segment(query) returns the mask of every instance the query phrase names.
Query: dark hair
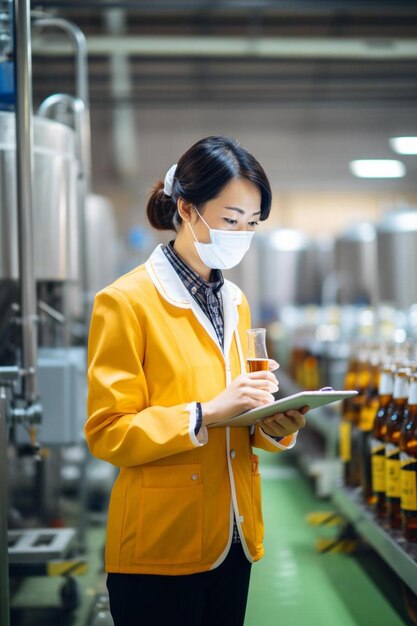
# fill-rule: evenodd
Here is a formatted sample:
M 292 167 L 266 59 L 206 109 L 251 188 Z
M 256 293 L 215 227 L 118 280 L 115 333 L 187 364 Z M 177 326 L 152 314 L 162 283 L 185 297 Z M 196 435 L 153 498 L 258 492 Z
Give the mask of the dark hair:
M 261 211 L 260 220 L 266 220 L 270 214 L 272 193 L 268 179 L 262 167 L 255 158 L 234 139 L 220 136 L 210 136 L 199 141 L 186 151 L 178 162 L 172 186 L 172 196 L 167 196 L 164 192 L 164 183 L 159 180 L 152 190 L 147 206 L 147 216 L 152 226 L 159 230 L 174 230 L 182 222 L 177 210 L 177 201 L 179 197 L 199 207 L 217 196 L 232 178 L 244 178 L 254 183 L 261 192 Z

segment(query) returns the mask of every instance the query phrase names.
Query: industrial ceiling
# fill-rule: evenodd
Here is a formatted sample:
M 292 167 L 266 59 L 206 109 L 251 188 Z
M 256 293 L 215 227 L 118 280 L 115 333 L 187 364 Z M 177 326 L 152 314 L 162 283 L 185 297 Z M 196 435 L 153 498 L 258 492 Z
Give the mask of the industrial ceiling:
M 278 179 L 306 184 L 318 177 L 315 168 L 328 172 L 333 183 L 351 180 L 348 171 L 334 172 L 337 154 L 346 150 L 346 159 L 390 155 L 385 143 L 392 134 L 417 134 L 417 2 L 291 1 L 149 1 L 113 2 L 105 0 L 44 0 L 41 5 L 33 2 L 31 7 L 74 21 L 87 36 L 89 51 L 89 82 L 93 124 L 96 134 L 103 131 L 116 110 L 133 111 L 140 140 L 140 118 L 145 132 L 165 127 L 168 154 L 175 143 L 180 126 L 195 121 L 195 132 L 227 132 L 229 119 L 230 133 L 256 140 L 256 132 L 264 138 L 266 157 L 277 170 Z M 71 52 L 61 35 L 34 31 L 34 97 L 35 105 L 53 91 L 69 92 L 73 90 L 74 76 Z M 417 172 L 415 159 L 408 161 L 409 185 Z M 296 161 L 298 168 L 285 168 Z M 151 171 L 156 165 L 148 162 Z

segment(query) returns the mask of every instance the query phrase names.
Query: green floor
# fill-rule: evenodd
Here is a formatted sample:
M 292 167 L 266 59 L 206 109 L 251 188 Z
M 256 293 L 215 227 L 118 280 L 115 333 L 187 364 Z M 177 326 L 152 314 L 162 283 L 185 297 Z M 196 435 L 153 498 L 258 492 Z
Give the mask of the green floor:
M 315 499 L 311 482 L 304 478 L 292 463 L 291 453 L 276 456 L 265 453 L 261 458 L 261 464 L 265 529 L 265 557 L 253 566 L 249 599 L 245 626 L 384 626 L 402 626 L 410 624 L 406 617 L 398 615 L 402 612 L 401 587 L 398 581 L 374 553 L 363 548 L 357 556 L 337 553 L 320 554 L 315 551 L 315 539 L 336 537 L 338 530 L 334 527 L 311 527 L 305 521 L 306 515 L 312 511 L 333 509 L 331 503 Z M 386 601 L 386 596 L 391 596 L 391 602 Z
M 253 566 L 249 599 L 245 626 L 409 626 L 401 601 L 401 586 L 385 564 L 371 551 L 363 549 L 355 556 L 334 553 L 318 554 L 315 549 L 315 540 L 321 537 L 333 538 L 338 530 L 334 527 L 311 527 L 305 521 L 305 515 L 312 511 L 332 509 L 331 503 L 315 499 L 311 483 L 303 477 L 293 463 L 292 453 L 273 455 L 265 453 L 261 457 L 265 528 L 265 557 Z M 59 609 L 58 590 L 60 579 L 37 578 L 25 579 L 15 590 L 13 597 L 14 610 L 12 626 L 87 626 L 95 593 L 105 591 L 102 555 L 104 532 L 103 527 L 93 527 L 89 532 L 89 571 L 86 577 L 79 577 L 82 593 L 81 607 L 73 615 L 63 614 Z

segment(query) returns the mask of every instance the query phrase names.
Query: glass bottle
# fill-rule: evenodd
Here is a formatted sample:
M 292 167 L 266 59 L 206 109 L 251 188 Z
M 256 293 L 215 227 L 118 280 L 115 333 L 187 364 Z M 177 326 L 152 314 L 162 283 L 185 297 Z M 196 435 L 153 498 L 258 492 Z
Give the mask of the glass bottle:
M 402 526 L 404 535 L 407 540 L 411 542 L 417 542 L 417 372 L 413 372 L 410 378 L 410 385 L 408 403 L 405 413 L 403 425 L 401 430 L 400 441 L 401 485 L 401 504 Z
M 350 482 L 351 476 L 351 462 L 352 458 L 351 449 L 351 435 L 353 416 L 353 407 L 352 398 L 347 398 L 343 401 L 342 408 L 342 414 L 339 433 L 339 452 L 343 467 L 343 471 L 344 485 L 351 486 Z M 344 390 L 354 390 L 356 387 L 356 382 L 359 364 L 356 351 L 352 349 L 352 353 L 349 362 L 348 368 L 344 380 Z
M 401 493 L 399 443 L 404 414 L 408 398 L 409 386 L 408 370 L 404 367 L 396 371 L 394 379 L 394 389 L 393 393 L 394 405 L 391 412 L 387 415 L 386 424 L 387 428 L 385 438 L 386 446 L 385 450 L 386 458 L 386 488 L 387 518 L 392 529 L 397 529 L 401 527 Z
M 356 383 L 354 389 L 358 390 L 358 394 L 352 398 L 351 441 L 351 454 L 349 482 L 351 486 L 359 486 L 361 482 L 360 467 L 361 439 L 359 426 L 362 409 L 365 404 L 367 391 L 370 384 L 371 377 L 370 360 L 370 355 L 368 346 L 363 346 L 359 353 L 359 357 L 358 370 L 356 378 Z
M 378 518 L 383 518 L 386 514 L 386 487 L 385 464 L 385 448 L 386 424 L 388 413 L 393 409 L 393 397 L 394 375 L 392 367 L 387 365 L 382 367 L 381 372 L 379 388 L 379 402 L 372 429 L 370 440 L 371 472 L 375 511 Z
M 369 444 L 374 421 L 378 409 L 379 403 L 380 365 L 377 346 L 374 346 L 371 351 L 369 362 L 369 383 L 365 393 L 364 403 L 361 408 L 358 427 L 360 432 L 358 437 L 359 455 L 359 464 L 361 484 L 363 498 L 368 504 L 372 504 L 375 500 L 372 487 L 371 458 Z

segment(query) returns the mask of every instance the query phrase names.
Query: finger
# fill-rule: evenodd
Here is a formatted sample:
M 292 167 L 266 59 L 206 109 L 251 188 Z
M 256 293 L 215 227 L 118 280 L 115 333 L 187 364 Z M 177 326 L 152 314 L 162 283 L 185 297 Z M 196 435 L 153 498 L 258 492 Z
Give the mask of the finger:
M 247 387 L 242 389 L 245 396 L 255 401 L 260 404 L 271 404 L 275 399 L 273 395 L 262 389 L 258 389 L 251 387 Z
M 270 436 L 275 437 L 280 437 L 282 436 L 280 431 L 274 428 L 272 428 L 263 424 L 262 425 L 261 427 L 263 431 Z
M 279 363 L 272 359 L 269 359 L 269 371 L 273 371 L 277 370 L 280 366 Z
M 287 417 L 291 417 L 293 419 L 299 419 L 304 417 L 304 415 L 301 411 L 295 410 L 288 410 L 290 411 L 286 411 L 285 414 Z
M 306 422 L 305 417 L 304 419 L 304 414 L 298 411 L 290 411 L 285 414 L 287 418 L 291 421 L 292 424 L 297 426 L 298 427 L 304 427 Z
M 283 436 L 294 432 L 302 427 L 302 426 L 298 424 L 294 424 L 289 418 L 285 417 L 280 420 L 274 420 L 268 424 L 268 428 L 272 429 L 276 435 Z
M 271 404 L 275 399 L 273 395 L 264 389 L 253 389 L 253 387 L 247 387 L 246 395 L 260 404 Z
M 272 383 L 270 380 L 260 379 L 255 380 L 251 378 L 247 378 L 244 382 L 245 386 L 253 388 L 263 389 L 272 393 L 276 393 L 278 390 L 278 385 L 275 379 Z
M 287 418 L 286 414 L 281 412 L 278 412 L 269 417 L 264 420 L 266 424 L 267 423 L 271 423 L 275 421 L 280 423 Z
M 272 423 L 266 424 L 264 420 L 262 427 L 267 433 L 273 436 L 285 436 L 289 430 L 293 431 L 294 430 L 292 426 L 286 426 L 274 421 Z
M 276 378 L 275 376 L 272 372 L 264 370 L 262 371 L 252 372 L 247 374 L 248 377 L 255 380 L 256 379 L 265 379 L 270 381 L 276 383 Z
M 274 422 L 287 427 L 291 425 L 295 425 L 301 427 L 305 425 L 305 419 L 303 414 L 297 411 L 289 411 L 285 413 L 277 413 L 265 419 L 265 423 L 272 423 Z
M 300 409 L 300 411 L 304 416 L 310 409 L 310 407 L 309 406 L 305 406 Z

